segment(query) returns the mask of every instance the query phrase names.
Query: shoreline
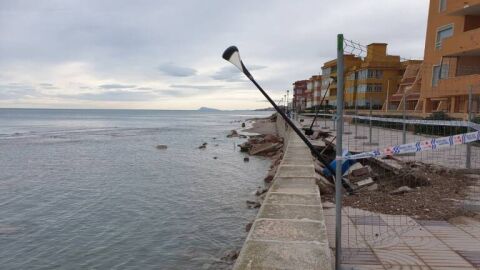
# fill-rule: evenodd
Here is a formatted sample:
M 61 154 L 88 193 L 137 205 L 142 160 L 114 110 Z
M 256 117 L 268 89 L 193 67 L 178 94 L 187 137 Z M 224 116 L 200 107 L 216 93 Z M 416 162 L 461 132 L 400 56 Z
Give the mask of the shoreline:
M 254 193 L 254 199 L 246 198 L 246 208 L 256 211 L 256 216 L 271 185 L 278 167 L 283 159 L 284 149 L 284 138 L 279 136 L 276 124 L 276 120 L 277 114 L 275 113 L 270 116 L 266 117 L 246 119 L 244 122 L 245 126 L 235 130 L 231 130 L 227 137 L 230 138 L 235 137 L 246 138 L 246 141 L 238 145 L 240 152 L 245 154 L 244 162 L 249 162 L 251 156 L 262 157 L 271 161 L 271 163 L 262 182 L 258 182 L 258 186 Z M 221 259 L 233 265 L 238 257 L 241 249 L 226 252 Z M 248 234 L 256 218 L 244 224 L 246 233 Z

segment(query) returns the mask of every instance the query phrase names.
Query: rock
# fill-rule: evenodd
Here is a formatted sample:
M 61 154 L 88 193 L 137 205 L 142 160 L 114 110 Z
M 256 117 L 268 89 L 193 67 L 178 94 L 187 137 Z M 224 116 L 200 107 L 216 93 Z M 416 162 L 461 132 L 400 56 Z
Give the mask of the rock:
M 389 193 L 392 195 L 398 195 L 410 192 L 413 190 L 409 187 L 407 186 L 403 186 Z
M 267 191 L 268 193 L 268 188 L 263 188 L 259 187 L 256 192 L 255 195 L 259 196 L 266 193 Z
M 255 145 L 250 149 L 249 153 L 252 155 L 266 154 L 267 153 L 276 151 L 282 148 L 283 145 L 279 143 L 264 143 L 266 144 Z
M 275 177 L 276 171 L 277 168 L 275 167 L 270 170 L 269 171 L 267 175 L 264 179 L 265 182 L 268 183 L 272 182 L 274 177 Z
M 259 208 L 262 205 L 258 202 L 252 201 L 247 200 L 246 203 L 248 208 L 251 209 Z
M 157 145 L 156 148 L 160 150 L 164 150 L 168 148 L 167 145 Z
M 333 194 L 335 190 L 335 186 L 329 181 L 324 177 L 318 174 L 315 175 L 316 184 L 319 186 L 321 194 Z
M 243 152 L 247 152 L 251 149 L 252 145 L 251 143 L 247 141 L 248 142 L 241 143 L 243 144 L 237 145 L 240 147 L 240 151 Z
M 227 138 L 238 137 L 239 135 L 237 131 L 235 130 L 231 130 L 229 134 L 228 133 Z
M 357 182 L 356 184 L 358 187 L 362 187 L 370 185 L 374 183 L 373 179 L 369 177 L 365 179 Z
M 213 136 L 213 140 L 216 140 L 218 138 L 214 137 Z
M 316 161 L 314 164 L 315 171 L 320 174 L 323 172 L 324 167 L 320 166 Z
M 367 190 L 372 191 L 376 191 L 378 188 L 378 184 L 374 183 L 376 184 L 370 185 L 372 186 L 367 187 Z
M 199 149 L 206 149 L 206 145 L 202 145 L 197 148 Z
M 220 145 L 218 144 L 213 145 L 216 147 L 217 147 Z
M 208 144 L 209 143 L 205 142 L 201 144 L 204 146 L 207 146 Z
M 215 156 L 215 157 L 212 158 L 215 159 L 215 160 L 219 158 Z
M 246 233 L 247 231 L 248 233 L 253 225 L 253 222 L 250 222 L 246 225 L 245 229 Z
M 250 158 L 249 160 L 249 157 L 244 157 L 243 161 L 245 162 L 249 162 Z
M 244 123 L 242 123 L 241 127 L 244 128 L 246 127 L 246 124 Z
M 277 143 L 279 142 L 279 138 L 276 136 L 271 134 L 267 134 L 266 136 L 265 134 L 264 141 L 267 142 L 273 143 Z
M 225 252 L 221 259 L 224 261 L 232 262 L 236 260 L 237 259 L 239 255 L 239 251 L 228 251 L 226 252 Z

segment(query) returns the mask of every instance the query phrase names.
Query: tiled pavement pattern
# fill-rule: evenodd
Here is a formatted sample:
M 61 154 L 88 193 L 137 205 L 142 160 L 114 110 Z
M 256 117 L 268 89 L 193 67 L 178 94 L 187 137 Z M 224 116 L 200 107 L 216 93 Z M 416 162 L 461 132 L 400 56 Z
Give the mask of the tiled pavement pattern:
M 430 221 L 414 220 L 405 216 L 394 216 L 372 213 L 358 209 L 344 208 L 342 219 L 342 253 L 343 269 L 351 269 L 392 270 L 396 269 L 427 270 L 480 270 L 480 221 L 468 218 L 458 218 L 454 224 L 443 221 Z M 333 205 L 324 204 L 324 212 L 327 228 L 327 234 L 333 250 L 335 242 L 335 213 Z
M 357 125 L 357 131 L 355 134 L 355 125 L 345 122 L 344 128 L 343 143 L 344 148 L 357 153 L 370 151 L 395 145 L 402 144 L 403 134 L 402 130 L 398 130 L 376 127 L 372 127 L 372 142 L 379 144 L 377 145 L 365 145 L 366 142 L 369 142 L 369 127 L 366 125 Z M 466 160 L 466 145 L 461 145 L 434 151 L 429 151 L 417 153 L 413 156 L 398 157 L 404 160 L 413 160 L 431 164 L 437 164 L 453 168 L 465 168 Z M 480 168 L 480 147 L 472 147 L 471 163 L 473 168 Z M 325 131 L 334 129 L 332 120 L 325 121 L 321 120 L 317 120 L 315 127 Z M 428 136 L 416 135 L 411 132 L 407 132 L 406 142 L 408 143 L 430 139 Z M 304 117 L 304 125 L 309 125 L 313 119 L 309 117 Z M 367 137 L 367 139 L 356 139 L 355 135 Z M 335 131 L 331 134 L 335 137 Z M 327 126 L 329 129 L 322 129 Z
M 326 232 L 326 228 L 319 190 L 315 182 L 313 161 L 310 152 L 303 142 L 290 131 L 285 134 L 287 145 L 284 157 L 275 176 L 273 184 L 268 192 L 251 229 L 234 267 L 235 270 L 273 269 L 331 270 L 331 255 Z

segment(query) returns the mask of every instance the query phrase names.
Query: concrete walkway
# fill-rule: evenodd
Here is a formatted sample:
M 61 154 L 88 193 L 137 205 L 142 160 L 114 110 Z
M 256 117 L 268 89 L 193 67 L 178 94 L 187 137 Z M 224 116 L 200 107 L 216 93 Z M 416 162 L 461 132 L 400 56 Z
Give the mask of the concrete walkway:
M 267 194 L 263 204 L 249 233 L 245 243 L 235 264 L 234 269 L 272 269 L 332 270 L 330 251 L 319 190 L 315 183 L 313 159 L 308 149 L 296 134 L 289 130 L 285 134 L 287 145 L 283 160 L 274 179 L 274 183 Z
M 464 217 L 454 219 L 451 223 L 444 221 L 415 220 L 406 216 L 384 215 L 347 207 L 342 210 L 342 252 L 342 269 L 369 270 L 409 269 L 414 270 L 480 270 L 480 224 L 478 220 Z M 329 241 L 334 244 L 335 230 L 335 214 L 334 205 L 329 205 L 324 210 Z

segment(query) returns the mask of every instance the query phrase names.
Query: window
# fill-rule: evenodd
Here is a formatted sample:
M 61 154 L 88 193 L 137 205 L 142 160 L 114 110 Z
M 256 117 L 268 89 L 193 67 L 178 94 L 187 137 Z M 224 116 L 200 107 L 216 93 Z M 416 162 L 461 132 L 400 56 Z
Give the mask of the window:
M 439 0 L 439 12 L 444 12 L 446 10 L 447 6 L 447 0 Z
M 448 78 L 449 74 L 449 65 L 447 64 L 443 64 L 441 65 L 437 65 L 433 67 L 432 87 L 433 86 L 438 86 L 438 84 L 439 80 Z
M 444 26 L 438 29 L 437 32 L 436 44 L 436 48 L 439 49 L 442 47 L 442 42 L 443 40 L 452 36 L 454 31 L 453 26 L 453 24 L 449 24 L 451 25 Z
M 438 82 L 440 78 L 440 65 L 436 65 L 438 66 L 434 66 L 433 69 L 432 86 L 437 86 L 438 84 Z

